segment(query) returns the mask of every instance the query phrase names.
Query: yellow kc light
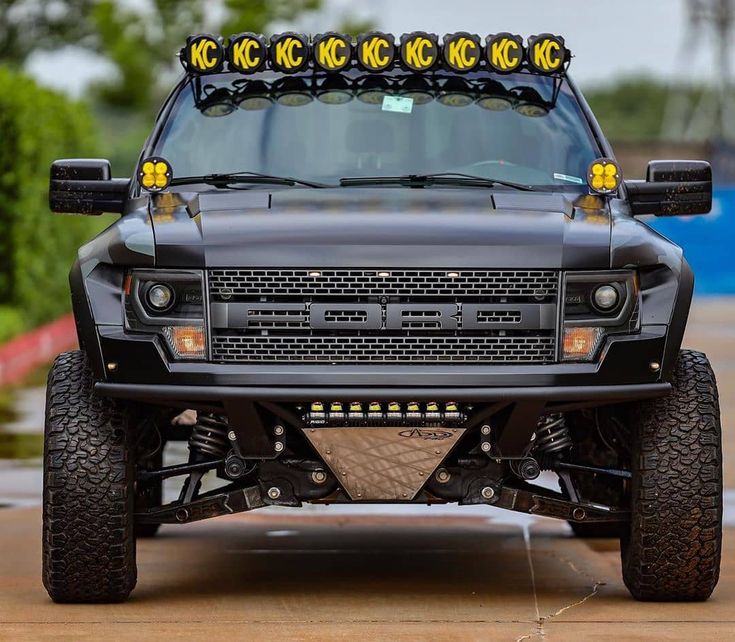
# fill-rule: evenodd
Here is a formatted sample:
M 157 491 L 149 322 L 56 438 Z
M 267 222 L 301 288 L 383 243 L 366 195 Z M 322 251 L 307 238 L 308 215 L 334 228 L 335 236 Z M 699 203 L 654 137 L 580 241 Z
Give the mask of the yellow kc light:
M 137 175 L 139 184 L 148 191 L 153 192 L 161 192 L 169 186 L 173 176 L 170 164 L 165 159 L 158 157 L 149 157 L 141 162 Z
M 437 63 L 439 56 L 438 38 L 435 34 L 431 34 L 424 32 L 412 32 L 414 33 L 402 35 L 400 43 L 401 60 L 408 69 L 417 72 L 421 72 L 429 70 Z
M 264 36 L 250 32 L 246 32 L 237 35 L 231 36 L 227 50 L 227 57 L 230 69 L 245 74 L 251 74 L 261 70 L 265 65 L 267 58 L 267 43 Z
M 589 187 L 596 193 L 601 194 L 610 194 L 616 192 L 620 185 L 622 178 L 622 174 L 620 168 L 614 160 L 607 158 L 601 158 L 592 162 L 588 170 L 587 178 Z
M 461 73 L 471 71 L 477 68 L 481 60 L 482 50 L 479 36 L 470 34 L 466 32 L 461 32 L 453 34 L 449 34 L 443 37 L 443 57 L 446 64 L 453 70 Z
M 374 31 L 359 36 L 357 42 L 357 59 L 360 66 L 367 71 L 372 72 L 378 72 L 383 71 L 390 67 L 393 63 L 395 58 L 395 37 L 391 34 L 387 34 L 382 32 Z
M 187 39 L 186 45 L 182 51 L 182 58 L 188 70 L 197 72 L 203 74 L 221 72 L 225 59 L 225 51 L 219 39 L 212 35 L 208 34 L 202 34 L 200 35 L 192 36 Z
M 326 71 L 331 72 L 338 72 L 346 68 L 350 63 L 352 59 L 352 42 L 350 37 L 345 35 L 331 32 L 315 36 L 313 43 L 314 60 L 317 66 Z
M 286 32 L 281 34 L 275 35 L 271 38 L 270 50 L 271 62 L 272 68 L 287 74 L 296 73 L 304 69 L 308 66 L 310 49 L 306 36 L 292 32 Z
M 554 73 L 563 70 L 566 60 L 567 52 L 563 38 L 546 33 L 529 38 L 528 43 L 528 63 L 535 70 L 542 73 Z
M 498 34 L 487 36 L 485 51 L 487 61 L 491 68 L 500 73 L 510 73 L 519 68 L 523 61 L 524 51 L 522 36 L 504 32 Z

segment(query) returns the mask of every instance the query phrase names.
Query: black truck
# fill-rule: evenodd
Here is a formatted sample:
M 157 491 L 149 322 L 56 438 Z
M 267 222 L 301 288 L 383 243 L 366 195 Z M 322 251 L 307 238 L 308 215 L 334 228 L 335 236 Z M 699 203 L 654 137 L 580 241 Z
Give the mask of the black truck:
M 715 377 L 705 354 L 680 349 L 693 293 L 693 274 L 680 249 L 637 217 L 706 214 L 712 202 L 711 167 L 703 161 L 651 161 L 646 180 L 624 180 L 609 143 L 567 71 L 572 57 L 563 39 L 548 33 L 536 36 L 410 33 L 399 38 L 378 31 L 352 37 L 332 32 L 312 37 L 290 32 L 269 38 L 248 32 L 224 39 L 206 34 L 190 37 L 179 55 L 185 72 L 163 105 L 132 178 L 113 178 L 107 160 L 58 160 L 51 166 L 50 208 L 59 213 L 122 215 L 80 251 L 69 278 L 80 349 L 58 356 L 48 377 L 43 506 L 43 582 L 56 602 L 112 602 L 126 599 L 136 583 L 136 538 L 153 536 L 161 524 L 178 524 L 270 506 L 368 502 L 481 504 L 566 520 L 576 536 L 620 537 L 624 582 L 637 600 L 707 600 L 719 578 L 722 518 L 721 430 Z

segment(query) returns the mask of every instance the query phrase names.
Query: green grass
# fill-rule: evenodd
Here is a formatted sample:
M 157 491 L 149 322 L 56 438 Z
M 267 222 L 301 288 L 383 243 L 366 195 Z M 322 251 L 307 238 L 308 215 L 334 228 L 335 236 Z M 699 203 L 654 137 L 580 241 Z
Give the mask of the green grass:
M 0 459 L 34 459 L 42 456 L 43 452 L 43 434 L 39 433 L 4 433 L 0 432 Z

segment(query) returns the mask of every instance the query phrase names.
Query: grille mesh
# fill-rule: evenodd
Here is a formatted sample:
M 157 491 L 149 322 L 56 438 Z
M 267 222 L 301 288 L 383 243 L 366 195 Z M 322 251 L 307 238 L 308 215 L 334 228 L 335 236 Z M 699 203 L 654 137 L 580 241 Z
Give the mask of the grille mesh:
M 212 360 L 224 363 L 464 363 L 486 364 L 549 363 L 556 359 L 556 332 L 530 329 L 500 331 L 492 325 L 521 323 L 521 312 L 513 310 L 479 311 L 477 320 L 480 327 L 470 330 L 442 331 L 441 313 L 434 311 L 410 310 L 403 331 L 313 330 L 310 325 L 308 312 L 266 309 L 266 302 L 343 303 L 362 301 L 384 302 L 385 297 L 401 297 L 402 301 L 457 303 L 474 301 L 516 304 L 557 302 L 559 273 L 552 270 L 412 270 L 326 269 L 317 271 L 305 269 L 246 269 L 224 268 L 209 270 L 209 295 L 212 302 L 250 301 L 264 307 L 250 312 L 247 329 L 219 327 L 212 335 Z M 366 320 L 366 313 L 343 306 L 341 310 L 327 311 L 326 322 L 358 322 Z
M 216 360 L 227 362 L 319 362 L 325 363 L 432 362 L 534 363 L 554 361 L 555 339 L 549 336 L 463 337 L 419 337 L 333 336 L 319 337 L 313 336 L 291 337 L 269 336 L 220 336 L 213 337 L 213 350 Z
M 290 296 L 302 297 L 335 296 L 353 297 L 360 296 L 420 296 L 461 298 L 477 297 L 550 298 L 556 296 L 558 285 L 558 273 L 552 270 L 469 270 L 454 272 L 430 270 L 390 270 L 387 276 L 380 276 L 383 272 L 364 270 L 320 270 L 317 276 L 312 276 L 313 271 L 296 269 L 288 270 L 214 269 L 209 272 L 210 293 L 214 300 L 228 300 L 235 297 Z

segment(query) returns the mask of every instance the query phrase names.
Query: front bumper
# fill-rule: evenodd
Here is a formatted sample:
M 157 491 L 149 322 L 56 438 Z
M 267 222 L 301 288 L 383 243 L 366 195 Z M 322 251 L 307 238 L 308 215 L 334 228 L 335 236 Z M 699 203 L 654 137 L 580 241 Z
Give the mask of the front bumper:
M 591 388 L 597 386 L 631 386 L 653 384 L 661 382 L 661 371 L 651 364 L 661 364 L 666 346 L 667 326 L 663 325 L 643 326 L 639 334 L 609 337 L 598 363 L 559 363 L 544 365 L 510 365 L 488 366 L 451 364 L 411 365 L 325 365 L 219 364 L 203 362 L 172 362 L 158 337 L 126 334 L 121 327 L 98 326 L 98 337 L 104 372 L 101 378 L 105 383 L 123 386 L 194 386 L 199 388 L 240 387 L 263 391 L 259 398 L 267 399 L 266 389 L 344 389 L 350 391 L 349 397 L 353 397 L 363 389 L 385 388 L 387 397 L 395 396 L 390 392 L 396 388 L 446 388 L 462 390 L 468 388 Z M 336 397 L 331 391 L 326 397 Z

